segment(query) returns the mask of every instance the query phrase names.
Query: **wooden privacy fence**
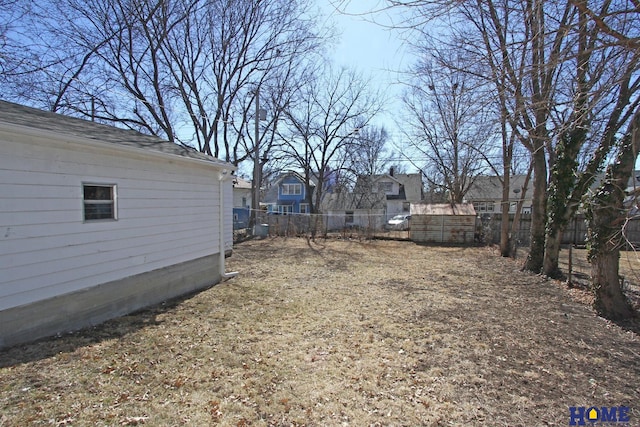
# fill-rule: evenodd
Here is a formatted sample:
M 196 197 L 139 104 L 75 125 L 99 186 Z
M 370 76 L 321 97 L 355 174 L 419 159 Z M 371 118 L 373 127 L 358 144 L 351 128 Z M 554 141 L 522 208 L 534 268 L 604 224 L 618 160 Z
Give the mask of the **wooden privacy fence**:
M 478 216 L 476 220 L 477 239 L 483 243 L 488 244 L 500 243 L 500 229 L 503 215 L 499 214 L 483 214 Z M 562 238 L 562 244 L 585 245 L 587 234 L 587 224 L 584 214 L 579 214 L 568 224 Z M 640 218 L 628 219 L 623 228 L 623 232 L 624 238 L 627 242 L 627 247 L 631 247 L 636 248 L 640 247 Z M 519 227 L 512 236 L 516 241 L 519 246 L 524 246 L 529 245 L 530 241 L 531 214 L 525 214 L 521 216 Z M 510 213 L 509 217 L 510 225 L 510 230 L 513 223 L 514 215 Z

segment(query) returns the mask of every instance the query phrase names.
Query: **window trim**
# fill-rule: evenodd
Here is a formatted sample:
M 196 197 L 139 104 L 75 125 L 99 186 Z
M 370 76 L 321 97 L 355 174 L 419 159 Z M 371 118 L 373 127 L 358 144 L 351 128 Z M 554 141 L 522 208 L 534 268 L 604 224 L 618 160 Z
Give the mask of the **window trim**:
M 284 183 L 282 184 L 281 185 L 281 195 L 291 196 L 302 195 L 302 184 L 298 183 Z
M 293 214 L 293 206 L 291 205 L 278 205 L 277 208 L 277 212 L 282 215 L 289 215 Z
M 354 211 L 345 211 L 345 224 L 353 224 L 355 221 Z
M 118 184 L 112 183 L 82 182 L 81 185 L 82 210 L 83 222 L 88 223 L 118 221 L 118 208 L 117 185 Z M 87 218 L 87 205 L 112 205 L 112 217 L 108 218 Z M 85 187 L 101 187 L 110 188 L 111 192 L 111 199 L 107 200 L 99 200 L 85 199 Z

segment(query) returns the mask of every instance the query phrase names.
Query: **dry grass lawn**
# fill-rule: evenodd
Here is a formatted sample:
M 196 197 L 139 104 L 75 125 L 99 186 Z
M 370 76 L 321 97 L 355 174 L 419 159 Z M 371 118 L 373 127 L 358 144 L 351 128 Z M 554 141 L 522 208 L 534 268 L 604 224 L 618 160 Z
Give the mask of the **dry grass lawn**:
M 407 242 L 285 239 L 252 240 L 236 246 L 227 269 L 240 271 L 240 276 L 195 295 L 109 322 L 94 328 L 0 352 L 0 426 L 51 425 L 87 425 L 360 426 L 520 426 L 569 425 L 569 406 L 629 406 L 632 426 L 640 426 L 640 339 L 638 334 L 595 316 L 590 307 L 573 298 L 564 285 L 521 272 L 517 262 L 501 258 L 489 248 L 427 247 Z

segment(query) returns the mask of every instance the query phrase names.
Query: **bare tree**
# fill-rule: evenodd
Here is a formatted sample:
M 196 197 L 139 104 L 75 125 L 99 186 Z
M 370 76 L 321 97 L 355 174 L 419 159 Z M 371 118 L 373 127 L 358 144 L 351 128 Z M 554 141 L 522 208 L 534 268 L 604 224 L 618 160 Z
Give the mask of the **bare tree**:
M 67 45 L 66 41 L 70 34 L 61 23 L 69 17 L 69 10 L 57 3 L 35 2 L 18 0 L 9 2 L 3 9 L 2 38 L 3 42 L 0 81 L 5 99 L 32 104 L 55 111 L 65 110 L 61 94 L 66 94 L 74 80 L 91 60 L 95 51 L 93 47 L 86 49 L 77 45 Z M 79 34 L 76 39 L 80 41 L 84 37 Z
M 411 2 L 421 19 L 432 19 L 445 13 L 453 26 L 443 48 L 457 49 L 475 65 L 459 70 L 491 82 L 500 117 L 503 146 L 503 200 L 509 200 L 509 166 L 513 161 L 514 142 L 519 141 L 529 150 L 533 164 L 533 206 L 530 249 L 525 268 L 537 272 L 543 271 L 551 275 L 557 274 L 559 243 L 565 226 L 574 214 L 581 199 L 611 148 L 611 138 L 629 118 L 629 112 L 633 110 L 624 76 L 633 74 L 637 68 L 631 56 L 600 42 L 598 27 L 587 27 L 585 19 L 580 17 L 579 8 L 567 2 L 516 1 L 502 2 L 486 1 L 451 3 L 432 1 Z M 503 256 L 509 252 L 507 225 L 503 223 L 501 245 Z M 601 11 L 608 11 L 611 2 L 603 2 Z M 606 128 L 596 128 L 597 123 L 606 124 Z M 505 202 L 503 209 L 503 218 L 508 206 Z M 550 169 L 550 187 L 546 180 Z M 479 53 L 477 46 L 485 46 Z
M 578 20 L 572 32 L 575 43 L 566 62 L 576 65 L 562 74 L 568 85 L 570 98 L 556 109 L 558 119 L 550 178 L 543 272 L 551 277 L 562 277 L 558 262 L 562 233 L 577 210 L 584 195 L 594 181 L 615 144 L 616 136 L 623 131 L 637 105 L 638 80 L 635 76 L 640 68 L 638 52 L 630 51 L 620 45 L 612 44 L 610 38 L 595 25 L 590 25 L 586 14 L 578 7 Z M 609 2 L 604 2 L 601 11 L 611 12 Z
M 511 186 L 510 177 L 517 168 L 527 170 L 530 159 L 536 166 L 536 184 L 532 234 L 532 245 L 536 246 L 533 252 L 543 254 L 539 247 L 544 244 L 546 181 L 546 130 L 549 113 L 548 108 L 554 74 L 541 66 L 551 58 L 543 53 L 550 44 L 538 41 L 538 50 L 533 54 L 532 34 L 536 31 L 532 26 L 535 22 L 533 3 L 524 1 L 504 2 L 483 1 L 465 2 L 452 2 L 433 0 L 420 0 L 409 2 L 387 0 L 388 6 L 406 10 L 404 28 L 412 28 L 421 37 L 431 41 L 431 55 L 438 59 L 438 64 L 448 71 L 466 75 L 473 79 L 476 93 L 488 110 L 493 111 L 495 123 L 493 138 L 497 145 L 502 145 L 502 153 L 498 156 L 486 152 L 487 164 L 498 176 L 502 175 L 503 191 L 502 218 L 508 217 Z M 513 246 L 510 241 L 508 222 L 503 222 L 501 233 L 501 253 L 505 256 L 509 255 Z M 526 146 L 531 156 L 515 156 L 518 142 Z M 521 165 L 514 163 L 523 157 L 527 164 Z M 437 31 L 445 26 L 445 31 Z
M 15 24 L 20 22 L 26 14 L 28 10 L 28 4 L 23 0 L 0 0 L 0 27 L 0 79 L 6 82 L 9 79 L 25 71 L 24 64 L 27 60 L 25 57 L 25 45 L 24 40 L 20 42 L 21 34 L 20 27 Z
M 339 172 L 337 186 L 333 193 L 341 193 L 335 198 L 350 201 L 354 206 L 370 208 L 380 202 L 380 195 L 375 187 L 375 178 L 391 169 L 398 173 L 403 173 L 404 169 L 392 163 L 393 154 L 388 147 L 389 136 L 385 128 L 374 125 L 368 125 L 360 129 L 354 139 L 354 144 L 346 152 L 345 167 Z
M 475 2 L 462 9 L 462 14 L 468 22 L 472 23 L 471 32 L 461 31 L 453 41 L 465 45 L 465 51 L 479 66 L 474 74 L 484 76 L 488 87 L 493 87 L 492 95 L 499 120 L 500 138 L 502 147 L 501 154 L 501 171 L 496 164 L 496 175 L 501 176 L 502 188 L 500 248 L 502 256 L 515 256 L 515 243 L 512 238 L 513 232 L 519 229 L 519 219 L 522 207 L 522 198 L 519 202 L 511 228 L 505 219 L 509 217 L 509 204 L 511 187 L 510 176 L 523 166 L 521 159 L 526 157 L 517 155 L 519 144 L 523 139 L 518 131 L 521 123 L 521 116 L 525 110 L 525 99 L 522 95 L 521 86 L 525 80 L 526 70 L 525 50 L 512 49 L 512 39 L 522 42 L 526 35 L 522 28 L 509 23 L 517 22 L 524 16 L 517 8 L 503 7 L 495 2 Z M 533 169 L 530 156 L 526 156 L 527 170 L 526 184 L 528 184 Z M 519 190 L 523 199 L 527 185 Z M 472 49 L 472 45 L 483 46 L 482 50 Z
M 627 209 L 624 205 L 626 195 L 625 191 L 629 177 L 633 173 L 634 165 L 640 151 L 640 110 L 637 110 L 625 135 L 621 140 L 615 161 L 608 167 L 605 177 L 588 207 L 587 213 L 589 224 L 588 236 L 589 244 L 588 258 L 591 263 L 592 271 L 591 278 L 595 296 L 594 306 L 598 313 L 612 320 L 620 320 L 629 318 L 634 315 L 633 308 L 623 293 L 619 267 L 620 250 L 625 244 L 623 225 L 626 220 Z
M 371 176 L 380 174 L 387 170 L 390 163 L 392 154 L 388 148 L 389 135 L 384 127 L 380 127 L 373 125 L 369 125 L 359 130 L 353 149 L 347 152 L 347 162 L 346 169 L 350 174 L 353 181 L 361 176 Z
M 356 146 L 358 130 L 367 124 L 381 108 L 381 101 L 378 94 L 371 92 L 369 82 L 356 73 L 345 69 L 335 72 L 328 70 L 299 89 L 299 95 L 296 102 L 289 105 L 284 112 L 284 124 L 279 131 L 284 141 L 282 148 L 284 154 L 292 159 L 292 163 L 301 171 L 304 178 L 311 213 L 317 213 L 324 195 L 325 185 L 330 175 L 344 168 L 347 161 L 349 149 Z
M 317 29 L 316 20 L 310 0 L 292 2 L 283 0 L 256 1 L 208 0 L 142 0 L 134 2 L 119 0 L 99 0 L 89 3 L 79 0 L 39 1 L 25 15 L 23 28 L 35 39 L 42 33 L 41 40 L 56 41 L 56 49 L 44 45 L 39 51 L 52 52 L 47 62 L 38 67 L 39 75 L 47 76 L 33 93 L 42 93 L 52 109 L 66 111 L 161 136 L 173 141 L 197 145 L 199 150 L 238 163 L 249 156 L 247 124 L 253 118 L 251 106 L 256 87 L 292 81 L 279 78 L 284 69 L 291 73 L 293 64 L 301 64 L 303 55 L 312 56 L 322 44 L 323 36 Z M 54 53 L 60 57 L 56 63 Z
M 624 225 L 628 220 L 629 206 L 625 206 L 625 190 L 640 151 L 640 109 L 635 95 L 634 112 L 624 135 L 619 141 L 615 138 L 617 153 L 615 160 L 608 166 L 605 177 L 588 205 L 588 218 L 589 222 L 588 239 L 590 245 L 588 255 L 592 268 L 591 280 L 595 296 L 595 308 L 601 315 L 614 320 L 626 319 L 634 315 L 633 309 L 624 295 L 619 270 L 619 254 L 621 247 L 625 244 Z M 572 2 L 608 37 L 611 44 L 622 47 L 636 59 L 640 50 L 640 29 L 637 24 L 640 16 L 640 5 L 636 2 L 622 2 L 615 11 L 604 8 L 592 10 L 585 1 L 573 0 Z M 620 92 L 628 91 L 632 87 L 638 88 L 640 81 L 636 72 L 633 77 L 629 76 L 625 84 L 620 84 Z M 617 103 L 612 118 L 618 109 Z
M 206 123 L 211 136 L 198 141 L 204 150 L 217 156 L 223 152 L 227 154 L 227 160 L 236 164 L 249 157 L 253 150 L 253 132 L 245 132 L 248 122 L 254 120 L 252 106 L 259 87 L 264 100 L 275 101 L 270 118 L 275 124 L 280 110 L 278 103 L 286 103 L 286 93 L 295 91 L 295 86 L 300 80 L 298 72 L 307 71 L 304 64 L 319 49 L 322 39 L 315 31 L 309 1 L 291 2 L 279 0 L 265 2 L 221 0 L 209 5 L 205 19 L 210 22 L 219 22 L 208 36 L 208 51 L 212 58 L 210 66 L 213 71 L 206 83 L 209 87 L 202 95 L 208 97 L 195 105 L 199 107 L 190 115 L 197 118 L 200 124 Z M 202 82 L 202 75 L 193 72 L 193 83 Z
M 415 79 L 403 100 L 409 114 L 403 125 L 411 150 L 426 158 L 422 171 L 430 187 L 447 192 L 450 203 L 461 203 L 476 177 L 488 168 L 487 160 L 492 148 L 494 123 L 474 89 L 472 79 L 467 75 L 451 69 L 437 73 L 432 63 L 420 63 L 414 73 Z M 425 49 L 424 54 L 429 54 Z

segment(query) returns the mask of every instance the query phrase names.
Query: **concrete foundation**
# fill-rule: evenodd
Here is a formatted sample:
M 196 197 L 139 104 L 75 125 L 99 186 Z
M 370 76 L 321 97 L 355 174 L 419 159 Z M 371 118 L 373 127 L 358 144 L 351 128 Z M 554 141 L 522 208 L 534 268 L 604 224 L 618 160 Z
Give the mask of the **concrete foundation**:
M 207 288 L 221 281 L 221 273 L 219 269 L 219 253 L 208 256 L 114 281 L 76 292 L 22 306 L 0 311 L 0 349 L 60 333 L 68 332 L 95 325 L 110 319 L 121 316 L 184 294 Z

